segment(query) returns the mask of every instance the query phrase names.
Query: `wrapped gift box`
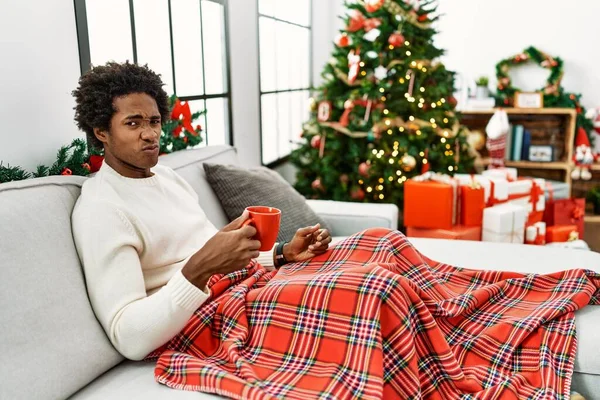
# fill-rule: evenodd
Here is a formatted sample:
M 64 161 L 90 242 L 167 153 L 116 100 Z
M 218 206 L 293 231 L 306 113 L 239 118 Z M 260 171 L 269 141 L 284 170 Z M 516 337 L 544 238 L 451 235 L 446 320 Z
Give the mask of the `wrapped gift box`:
M 473 180 L 474 181 L 479 184 L 484 190 L 485 205 L 492 206 L 496 204 L 500 204 L 508 200 L 508 180 L 501 178 L 491 178 L 480 175 L 457 174 L 453 177 L 462 185 L 472 185 Z
M 576 225 L 557 225 L 553 226 L 547 227 L 546 234 L 546 243 L 562 242 L 566 242 L 572 240 L 578 240 L 579 236 Z
M 484 209 L 482 236 L 482 240 L 491 242 L 524 243 L 525 226 L 528 214 L 527 209 L 519 205 L 507 203 Z
M 404 225 L 408 227 L 412 227 L 438 229 L 450 229 L 457 223 L 458 187 L 458 182 L 447 176 L 428 173 L 409 180 L 405 182 L 404 193 Z
M 476 226 L 469 227 L 458 225 L 448 229 L 429 229 L 410 227 L 407 228 L 407 236 L 417 238 L 434 238 L 456 240 L 481 241 L 481 226 L 474 227 Z
M 544 245 L 546 241 L 546 224 L 543 222 L 537 222 L 536 224 L 530 225 L 526 227 L 525 236 L 525 244 L 536 245 Z
M 575 225 L 581 239 L 584 239 L 584 233 L 585 223 L 584 219 L 585 211 L 585 199 L 581 198 L 576 199 L 567 199 L 555 200 L 548 203 L 544 213 L 543 219 L 548 226 L 559 225 Z
M 460 187 L 460 224 L 467 227 L 482 227 L 483 213 L 485 206 L 485 193 L 482 186 L 472 184 L 470 185 L 465 185 Z
M 515 168 L 495 168 L 493 169 L 489 169 L 482 172 L 482 175 L 489 178 L 504 179 L 508 181 L 513 181 L 518 179 L 518 170 Z
M 509 197 L 509 203 L 520 205 L 526 208 L 529 214 L 527 224 L 530 225 L 543 220 L 543 218 L 545 207 L 545 195 L 544 197 L 545 180 L 537 178 L 522 178 L 508 183 Z
M 546 202 L 563 199 L 569 199 L 570 197 L 571 188 L 569 184 L 564 182 L 555 181 L 549 180 L 545 180 L 545 196 Z

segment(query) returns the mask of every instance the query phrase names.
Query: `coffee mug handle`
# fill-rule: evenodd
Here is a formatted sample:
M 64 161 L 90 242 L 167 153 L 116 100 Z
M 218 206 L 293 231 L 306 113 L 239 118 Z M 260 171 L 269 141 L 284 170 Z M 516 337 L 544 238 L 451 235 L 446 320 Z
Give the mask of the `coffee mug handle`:
M 243 227 L 254 223 L 254 221 L 250 218 L 243 222 L 243 223 L 241 227 Z

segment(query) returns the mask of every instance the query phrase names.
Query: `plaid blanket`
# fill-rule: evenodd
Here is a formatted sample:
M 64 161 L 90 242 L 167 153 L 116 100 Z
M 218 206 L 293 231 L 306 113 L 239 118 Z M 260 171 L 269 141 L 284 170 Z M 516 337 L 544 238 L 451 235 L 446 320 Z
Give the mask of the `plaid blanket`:
M 246 270 L 225 276 L 215 276 L 209 284 L 213 294 L 210 300 L 197 310 L 181 333 L 148 357 L 157 360 L 155 375 L 158 382 L 174 388 L 207 392 L 238 399 L 422 399 L 568 399 L 576 347 L 574 311 L 599 301 L 600 277 L 591 271 L 572 270 L 546 275 L 540 275 L 468 270 L 432 261 L 418 252 L 401 233 L 383 229 L 371 229 L 346 239 L 326 253 L 307 262 L 287 265 L 278 271 L 268 271 L 253 262 Z

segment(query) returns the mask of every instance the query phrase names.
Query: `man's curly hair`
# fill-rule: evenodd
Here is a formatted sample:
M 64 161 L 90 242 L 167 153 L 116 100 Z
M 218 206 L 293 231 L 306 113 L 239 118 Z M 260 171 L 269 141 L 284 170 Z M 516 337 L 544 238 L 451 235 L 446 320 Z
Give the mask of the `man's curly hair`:
M 93 128 L 99 128 L 109 132 L 111 119 L 116 112 L 113 102 L 115 98 L 134 93 L 145 93 L 155 99 L 163 122 L 169 118 L 169 104 L 168 95 L 164 90 L 160 75 L 149 69 L 147 65 L 141 66 L 127 62 L 125 63 L 108 62 L 106 65 L 96 66 L 80 77 L 78 88 L 71 93 L 76 99 L 75 114 L 75 120 L 79 128 L 86 133 L 89 146 L 102 150 L 103 144 L 94 135 Z

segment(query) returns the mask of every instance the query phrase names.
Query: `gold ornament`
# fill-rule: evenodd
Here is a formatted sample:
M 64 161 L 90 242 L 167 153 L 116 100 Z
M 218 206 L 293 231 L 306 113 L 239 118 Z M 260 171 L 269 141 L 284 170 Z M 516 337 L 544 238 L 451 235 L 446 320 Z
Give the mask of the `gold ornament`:
M 416 164 L 416 159 L 412 156 L 408 154 L 404 154 L 401 159 L 402 166 L 403 170 L 407 172 L 411 171 L 415 168 Z
M 485 136 L 482 132 L 478 130 L 473 130 L 475 131 L 470 131 L 470 132 L 467 137 L 467 142 L 474 150 L 479 151 L 483 149 L 485 145 L 486 140 Z
M 315 111 L 317 111 L 317 101 L 312 97 L 311 96 L 308 100 L 309 104 L 309 109 L 314 112 Z

